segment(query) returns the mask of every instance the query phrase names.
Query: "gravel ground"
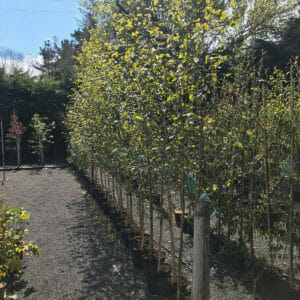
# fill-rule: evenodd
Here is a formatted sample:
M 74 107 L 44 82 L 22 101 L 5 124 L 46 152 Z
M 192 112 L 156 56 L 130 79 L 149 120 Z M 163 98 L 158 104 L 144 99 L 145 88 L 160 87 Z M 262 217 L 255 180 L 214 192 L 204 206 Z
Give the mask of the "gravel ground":
M 149 293 L 146 281 L 141 270 L 134 267 L 130 251 L 125 246 L 110 222 L 99 210 L 96 203 L 90 198 L 67 169 L 46 169 L 32 170 L 11 171 L 7 172 L 7 180 L 4 185 L 0 186 L 0 193 L 4 199 L 4 203 L 15 206 L 21 206 L 31 213 L 29 231 L 25 240 L 31 240 L 39 246 L 41 254 L 37 257 L 24 257 L 24 272 L 14 284 L 10 285 L 8 291 L 10 296 L 15 299 L 37 299 L 41 300 L 60 299 L 159 299 Z
M 220 265 L 215 264 L 211 266 L 210 275 L 210 300 L 244 300 L 254 299 L 253 295 L 247 291 L 247 289 L 238 283 L 235 279 L 231 277 L 228 271 Z M 183 239 L 184 239 L 183 248 L 183 273 L 189 284 L 188 289 L 191 290 L 192 286 L 192 263 L 193 241 L 189 234 L 184 234 Z M 170 238 L 168 220 L 164 219 L 163 225 L 162 244 L 164 248 L 163 250 L 167 251 L 166 262 L 170 262 L 171 258 L 170 251 Z M 159 232 L 159 223 L 160 217 L 159 213 L 155 208 L 154 213 L 154 225 L 153 223 L 154 231 L 154 247 L 158 250 Z M 145 200 L 145 232 L 150 233 L 149 203 Z M 136 197 L 133 197 L 133 217 L 139 225 L 139 212 Z M 176 256 L 178 257 L 178 249 L 180 232 L 180 228 L 174 225 L 174 232 L 176 252 Z M 123 206 L 126 207 L 126 193 L 123 189 Z M 103 176 L 105 180 L 109 180 L 107 176 Z M 175 196 L 173 192 L 173 198 Z M 115 197 L 117 197 L 116 193 Z
M 81 187 L 72 174 L 66 169 L 57 169 L 52 167 L 37 170 L 7 171 L 7 180 L 3 186 L 0 185 L 0 194 L 10 205 L 21 206 L 31 213 L 29 229 L 27 240 L 31 240 L 39 246 L 42 254 L 38 257 L 25 257 L 25 265 L 24 272 L 17 281 L 9 286 L 9 294 L 15 299 L 160 299 L 149 292 L 142 270 L 136 268 L 133 263 L 130 251 L 126 248 L 121 239 L 109 220 L 102 213 L 96 202 Z M 247 289 L 222 266 L 214 262 L 210 271 L 210 299 L 216 300 L 254 299 Z M 191 286 L 192 274 L 192 239 L 188 234 L 184 234 L 183 271 Z M 168 253 L 170 246 L 170 240 L 167 220 L 164 220 L 163 241 L 164 250 Z M 159 234 L 159 214 L 155 209 L 154 214 L 154 240 L 158 242 Z M 149 233 L 149 206 L 145 201 L 145 231 Z M 138 224 L 139 219 L 137 201 L 134 201 L 133 212 L 134 218 Z M 177 246 L 179 241 L 179 229 L 174 225 L 175 240 Z M 123 196 L 124 208 L 127 200 Z M 279 296 L 275 299 L 285 300 Z M 171 257 L 167 255 L 167 261 Z
M 258 294 L 252 294 L 241 282 L 238 276 L 232 276 L 231 272 L 235 272 L 231 265 L 220 263 L 214 260 L 210 270 L 210 300 L 242 300 L 246 299 L 275 300 L 300 299 L 300 293 L 295 294 L 289 290 L 284 282 L 279 283 L 274 281 L 268 282 L 266 281 L 267 284 L 259 290 Z M 193 240 L 189 234 L 183 234 L 183 273 L 189 284 L 188 289 L 191 290 L 192 286 L 192 266 L 193 244 Z M 168 220 L 164 218 L 163 225 L 163 229 L 162 240 L 163 250 L 167 252 L 166 262 L 170 262 L 171 258 L 170 249 L 170 238 Z M 158 211 L 154 208 L 154 217 L 153 224 L 154 230 L 153 234 L 154 242 L 154 247 L 158 250 L 159 230 L 159 223 L 160 215 Z M 266 241 L 256 237 L 255 242 L 255 246 L 256 254 L 266 256 Z M 145 200 L 145 232 L 149 234 L 150 230 L 149 203 Z M 133 197 L 133 217 L 138 225 L 139 223 L 139 216 L 138 201 L 136 197 Z M 176 253 L 176 257 L 178 257 L 178 249 L 180 232 L 180 228 L 174 225 L 174 232 Z M 172 192 L 173 202 L 176 207 L 181 207 L 177 196 Z M 126 191 L 122 190 L 123 205 L 126 209 Z M 211 219 L 211 226 L 214 227 L 217 220 L 216 217 Z M 110 178 L 104 173 L 104 180 L 109 182 Z M 295 255 L 299 255 L 299 250 L 295 249 Z M 297 279 L 300 274 L 296 274 Z M 99 176 L 97 176 L 100 184 Z M 164 208 L 167 212 L 167 207 Z M 117 200 L 117 194 L 115 196 Z

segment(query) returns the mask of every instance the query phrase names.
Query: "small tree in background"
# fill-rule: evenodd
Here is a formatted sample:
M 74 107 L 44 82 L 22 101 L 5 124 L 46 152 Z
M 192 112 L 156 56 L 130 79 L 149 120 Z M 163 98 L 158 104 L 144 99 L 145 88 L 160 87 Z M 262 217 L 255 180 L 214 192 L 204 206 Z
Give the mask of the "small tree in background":
M 21 163 L 21 138 L 26 129 L 21 122 L 18 121 L 18 117 L 15 113 L 11 116 L 10 127 L 8 130 L 7 137 L 8 138 L 16 141 L 17 159 L 17 166 L 20 167 Z
M 40 117 L 40 115 L 38 114 L 34 114 L 31 121 L 32 121 L 30 125 L 29 126 L 33 129 L 32 138 L 32 139 L 28 141 L 31 143 L 33 151 L 34 154 L 39 153 L 42 165 L 46 162 L 44 157 L 46 148 L 48 145 L 53 143 L 53 138 L 52 131 L 55 127 L 55 122 L 52 122 L 48 124 L 46 122 L 48 118 L 44 117 Z

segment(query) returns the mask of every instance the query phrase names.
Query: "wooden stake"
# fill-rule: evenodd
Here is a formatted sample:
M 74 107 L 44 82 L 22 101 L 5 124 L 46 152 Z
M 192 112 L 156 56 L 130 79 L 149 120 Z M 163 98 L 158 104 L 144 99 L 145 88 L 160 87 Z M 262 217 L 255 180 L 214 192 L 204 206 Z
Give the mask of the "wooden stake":
M 195 207 L 194 220 L 194 235 L 193 258 L 193 293 L 192 300 L 209 300 L 209 203 L 205 200 L 199 199 L 196 203 Z

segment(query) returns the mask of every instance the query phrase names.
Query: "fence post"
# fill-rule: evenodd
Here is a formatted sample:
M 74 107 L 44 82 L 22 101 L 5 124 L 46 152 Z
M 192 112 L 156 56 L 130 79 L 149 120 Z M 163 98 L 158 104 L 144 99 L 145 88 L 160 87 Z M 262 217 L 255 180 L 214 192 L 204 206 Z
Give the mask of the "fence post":
M 3 121 L 4 120 L 0 119 L 1 127 L 1 136 L 2 152 L 2 160 L 3 176 L 3 181 L 5 181 L 5 157 L 4 142 L 4 136 L 3 125 Z
M 209 226 L 210 222 L 209 211 L 209 203 L 207 195 L 203 194 L 197 201 L 195 206 L 194 219 L 194 233 L 193 256 L 193 291 L 192 300 L 209 300 L 209 234 Z

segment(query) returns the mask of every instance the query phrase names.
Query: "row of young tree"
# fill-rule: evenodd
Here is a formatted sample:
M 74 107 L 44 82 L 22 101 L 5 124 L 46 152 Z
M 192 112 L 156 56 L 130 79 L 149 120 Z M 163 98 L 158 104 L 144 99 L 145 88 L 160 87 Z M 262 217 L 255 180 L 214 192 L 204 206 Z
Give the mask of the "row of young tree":
M 83 1 L 87 5 L 82 8 L 83 14 L 83 20 L 79 28 L 72 33 L 71 38 L 60 41 L 54 38 L 45 42 L 39 51 L 44 61 L 35 64 L 36 69 L 40 71 L 40 75 L 36 76 L 18 69 L 18 64 L 25 56 L 9 49 L 0 48 L 0 110 L 4 125 L 4 129 L 8 128 L 10 116 L 15 112 L 23 122 L 30 123 L 31 117 L 35 113 L 45 116 L 56 123 L 56 127 L 53 133 L 55 137 L 55 143 L 49 151 L 58 159 L 59 153 L 65 153 L 65 140 L 63 134 L 66 129 L 63 124 L 65 113 L 65 106 L 69 101 L 68 96 L 74 86 L 74 81 L 76 77 L 75 70 L 78 62 L 73 58 L 80 53 L 84 40 L 89 40 L 90 34 L 89 29 L 104 21 L 93 17 L 97 15 L 97 6 L 99 1 L 93 0 Z M 288 12 L 293 5 L 292 1 L 283 2 L 277 8 L 274 1 L 257 1 L 253 4 L 248 1 L 238 0 L 234 9 L 241 19 L 234 32 L 235 40 L 229 39 L 224 47 L 224 51 L 229 55 L 233 44 L 239 44 L 246 38 L 253 37 L 253 47 L 259 55 L 262 49 L 266 51 L 264 67 L 271 69 L 275 65 L 279 65 L 284 68 L 291 55 L 299 55 L 299 43 L 298 36 L 300 19 L 295 15 L 290 19 Z M 114 9 L 123 13 L 136 12 L 135 8 L 125 3 L 118 2 Z M 31 161 L 30 150 L 25 143 L 23 150 L 23 156 L 26 161 Z M 218 5 L 218 9 L 223 9 L 225 5 L 228 5 L 229 1 L 215 1 L 214 5 Z M 164 10 L 169 6 L 168 2 L 160 2 Z M 25 131 L 25 139 L 29 139 L 29 131 Z M 109 38 L 114 36 L 113 31 L 106 36 Z M 12 153 L 8 147 L 8 159 Z M 14 62 L 12 68 L 8 67 Z M 272 5 L 264 5 L 270 2 Z M 150 2 L 144 4 L 150 5 Z M 249 14 L 245 12 L 249 10 Z
M 55 127 L 55 122 L 47 123 L 47 117 L 42 117 L 38 114 L 34 114 L 29 125 L 32 130 L 31 139 L 28 141 L 31 147 L 33 154 L 38 154 L 40 159 L 41 164 L 45 164 L 45 154 L 48 146 L 54 142 L 52 132 Z M 17 166 L 20 167 L 21 165 L 21 148 L 22 136 L 27 129 L 18 119 L 17 115 L 13 114 L 11 117 L 10 126 L 6 135 L 7 139 L 11 140 L 15 142 L 15 148 L 17 156 Z
M 286 11 L 291 1 L 279 4 L 275 1 L 233 1 L 152 1 L 128 1 L 122 6 L 118 0 L 115 5 L 100 1 L 93 11 L 101 22 L 91 31 L 89 40 L 84 43 L 82 52 L 78 57 L 77 86 L 73 95 L 73 101 L 68 110 L 67 124 L 69 128 L 70 159 L 81 170 L 99 168 L 102 173 L 108 174 L 119 192 L 116 205 L 122 216 L 123 204 L 121 189 L 125 190 L 130 199 L 127 203 L 128 222 L 132 222 L 132 194 L 137 196 L 140 213 L 141 247 L 144 247 L 144 213 L 145 201 L 149 201 L 150 233 L 150 251 L 153 249 L 153 208 L 167 208 L 171 248 L 172 280 L 177 281 L 180 295 L 182 244 L 182 229 L 180 245 L 175 245 L 173 212 L 175 201 L 171 191 L 177 192 L 183 214 L 187 206 L 192 210 L 195 202 L 204 192 L 208 194 L 217 210 L 218 221 L 215 229 L 218 234 L 227 236 L 228 240 L 238 237 L 240 244 L 248 244 L 251 256 L 255 257 L 254 242 L 256 234 L 263 235 L 268 242 L 270 266 L 274 265 L 275 242 L 289 248 L 289 274 L 293 281 L 296 270 L 294 264 L 294 244 L 299 242 L 299 233 L 295 223 L 294 200 L 297 182 L 296 163 L 299 159 L 299 139 L 300 77 L 297 58 L 290 62 L 287 73 L 276 68 L 272 72 L 264 68 L 263 59 L 258 62 L 250 42 L 268 28 L 277 16 Z M 188 174 L 195 176 L 196 190 L 185 189 Z M 176 262 L 176 251 L 180 259 Z

